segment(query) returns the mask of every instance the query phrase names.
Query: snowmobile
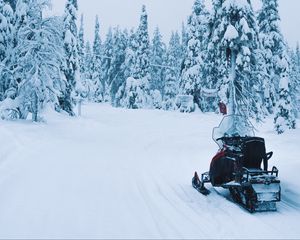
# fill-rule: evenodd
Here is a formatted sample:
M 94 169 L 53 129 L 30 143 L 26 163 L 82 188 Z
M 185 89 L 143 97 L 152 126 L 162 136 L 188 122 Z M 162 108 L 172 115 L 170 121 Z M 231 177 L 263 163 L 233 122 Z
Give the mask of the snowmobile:
M 196 171 L 192 180 L 193 187 L 203 195 L 209 195 L 210 191 L 204 185 L 210 182 L 213 187 L 221 187 L 229 190 L 231 199 L 252 213 L 266 211 L 277 211 L 276 202 L 281 201 L 281 192 L 280 181 L 278 178 L 278 169 L 275 167 L 268 171 L 268 162 L 273 155 L 273 152 L 266 153 L 265 140 L 262 138 L 254 136 L 254 128 L 248 120 L 244 116 L 230 115 L 224 117 L 220 125 L 213 130 L 213 139 L 219 146 L 219 150 L 211 162 L 209 172 L 202 173 L 200 178 Z

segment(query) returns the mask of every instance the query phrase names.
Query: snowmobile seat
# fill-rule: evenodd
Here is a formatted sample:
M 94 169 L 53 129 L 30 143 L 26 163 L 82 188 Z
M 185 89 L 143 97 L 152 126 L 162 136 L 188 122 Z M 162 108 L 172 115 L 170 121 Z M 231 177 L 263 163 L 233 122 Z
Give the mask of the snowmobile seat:
M 246 138 L 243 143 L 242 147 L 243 157 L 243 167 L 247 168 L 248 169 L 261 169 L 262 161 L 264 164 L 264 170 L 267 171 L 268 166 L 267 162 L 270 157 L 271 159 L 272 153 L 266 153 L 265 142 L 263 138 L 253 137 L 250 138 Z

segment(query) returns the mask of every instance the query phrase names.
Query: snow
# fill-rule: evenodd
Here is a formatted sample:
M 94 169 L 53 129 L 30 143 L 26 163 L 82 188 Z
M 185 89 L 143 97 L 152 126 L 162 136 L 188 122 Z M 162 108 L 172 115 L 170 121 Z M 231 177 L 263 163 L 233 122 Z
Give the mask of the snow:
M 288 90 L 289 88 L 289 78 L 287 77 L 283 77 L 280 79 L 279 88 L 281 89 Z
M 243 32 L 246 34 L 251 33 L 251 31 L 246 19 L 244 17 L 240 20 L 240 24 L 242 25 Z
M 236 8 L 240 10 L 242 10 L 248 7 L 249 5 L 248 0 L 226 0 L 224 3 L 224 8 L 228 10 L 231 8 Z
M 224 35 L 224 39 L 230 41 L 235 39 L 239 37 L 239 35 L 236 29 L 233 25 L 229 24 L 226 31 Z
M 25 121 L 6 122 L 0 120 L 0 213 L 0 238 L 85 238 L 158 239 L 167 238 L 175 239 L 224 238 L 236 239 L 245 238 L 276 239 L 299 238 L 300 196 L 299 158 L 295 152 L 298 147 L 300 130 L 288 131 L 279 137 L 273 130 L 272 119 L 268 119 L 265 124 L 256 126 L 260 131 L 259 136 L 266 137 L 267 151 L 274 150 L 274 156 L 270 163 L 279 167 L 282 190 L 282 202 L 278 204 L 278 212 L 251 214 L 226 199 L 227 192 L 220 189 L 214 190 L 208 185 L 212 193 L 207 197 L 202 196 L 191 187 L 191 179 L 195 170 L 202 172 L 207 170 L 211 159 L 218 147 L 211 139 L 212 128 L 219 125 L 222 117 L 214 114 L 184 114 L 154 110 L 135 110 L 115 109 L 105 105 L 90 104 L 83 106 L 83 117 L 74 118 L 48 111 L 46 118 L 49 123 L 35 124 Z

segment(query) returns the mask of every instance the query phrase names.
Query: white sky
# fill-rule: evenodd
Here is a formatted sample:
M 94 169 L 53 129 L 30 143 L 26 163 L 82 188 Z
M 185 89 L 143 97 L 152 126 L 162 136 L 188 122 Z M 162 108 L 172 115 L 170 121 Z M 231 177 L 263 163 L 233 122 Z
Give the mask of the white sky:
M 102 39 L 103 39 L 107 31 L 110 26 L 114 27 L 115 26 L 125 27 L 129 29 L 138 26 L 142 3 L 146 5 L 149 19 L 149 29 L 151 36 L 155 27 L 158 26 L 160 29 L 165 41 L 167 41 L 173 29 L 181 31 L 181 23 L 186 20 L 188 15 L 190 15 L 194 0 L 78 0 L 79 8 L 79 18 L 81 13 L 84 13 L 85 23 L 85 30 L 86 38 L 92 40 L 93 38 L 95 15 L 99 15 Z M 281 25 L 282 31 L 291 46 L 296 46 L 297 41 L 300 41 L 300 0 L 279 0 L 280 8 L 280 13 L 282 21 Z M 66 0 L 52 0 L 53 5 L 51 14 L 60 15 L 63 13 Z M 260 0 L 252 0 L 255 9 L 258 9 L 260 5 Z M 210 0 L 206 0 L 208 7 L 210 4 Z

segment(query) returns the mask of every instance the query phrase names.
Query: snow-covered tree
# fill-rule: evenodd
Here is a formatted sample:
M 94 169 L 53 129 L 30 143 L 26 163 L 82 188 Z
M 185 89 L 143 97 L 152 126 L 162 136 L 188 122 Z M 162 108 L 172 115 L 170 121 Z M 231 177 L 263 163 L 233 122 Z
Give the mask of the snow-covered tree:
M 297 113 L 296 113 L 299 118 L 300 116 L 300 50 L 299 43 L 298 43 L 295 51 L 292 58 L 293 60 L 293 81 L 295 84 L 294 91 L 295 89 L 295 95 L 294 93 L 296 104 L 295 108 Z
M 136 54 L 134 64 L 134 68 L 132 73 L 134 78 L 138 79 L 147 78 L 146 80 L 149 81 L 150 75 L 150 46 L 148 30 L 148 17 L 145 6 L 142 7 L 142 12 L 140 20 L 140 24 L 136 34 L 136 43 L 137 45 L 136 50 Z
M 112 44 L 113 46 L 112 50 L 111 67 L 109 73 L 110 90 L 111 102 L 113 106 L 119 106 L 119 104 L 118 100 L 116 96 L 120 88 L 124 83 L 125 85 L 126 79 L 125 73 L 126 67 L 125 63 L 126 57 L 126 53 L 128 38 L 128 34 L 126 30 L 122 31 L 118 28 L 116 28 L 113 35 L 113 40 Z
M 98 16 L 96 16 L 95 29 L 94 39 L 93 46 L 93 55 L 92 74 L 92 79 L 95 93 L 94 94 L 94 98 L 96 102 L 102 102 L 104 99 L 104 87 L 102 81 L 101 67 L 102 63 L 102 47 L 100 35 L 100 25 Z
M 8 21 L 4 13 L 4 9 L 5 3 L 4 4 L 3 0 L 0 0 L 0 62 L 2 62 L 6 57 L 7 48 L 9 43 L 10 34 L 8 26 Z
M 165 82 L 163 100 L 163 109 L 168 110 L 174 110 L 176 107 L 176 97 L 178 93 L 179 89 L 179 79 L 181 63 L 181 53 L 182 55 L 181 49 L 177 46 L 180 46 L 180 38 L 177 32 L 176 33 L 172 33 L 170 40 L 169 45 L 167 52 L 166 63 L 165 78 Z
M 284 73 L 280 63 L 283 55 L 286 50 L 286 45 L 282 34 L 279 27 L 280 21 L 278 6 L 278 0 L 262 0 L 263 4 L 258 16 L 258 21 L 260 33 L 260 37 L 263 45 L 264 52 L 263 54 L 265 59 L 266 65 L 267 74 L 265 80 L 262 85 L 264 90 L 264 104 L 268 109 L 270 113 L 273 113 L 276 104 L 277 98 L 277 91 L 279 84 L 280 76 Z
M 104 90 L 103 100 L 106 102 L 110 100 L 109 97 L 110 93 L 109 92 L 109 87 L 111 84 L 111 80 L 112 82 L 111 76 L 113 75 L 112 71 L 112 67 L 113 47 L 113 35 L 112 30 L 110 27 L 106 36 L 106 39 L 103 45 L 103 52 L 101 68 L 102 78 L 101 78 L 103 90 Z
M 58 98 L 64 90 L 65 83 L 64 79 L 60 73 L 60 67 L 64 57 L 60 31 L 61 25 L 61 21 L 57 18 L 52 18 L 42 19 L 42 13 L 43 9 L 48 6 L 49 2 L 41 0 L 30 0 L 28 3 L 29 17 L 26 25 L 21 27 L 18 32 L 18 44 L 16 48 L 16 59 L 17 67 L 15 70 L 17 77 L 20 81 L 18 87 L 18 96 L 16 100 L 18 103 L 21 118 L 27 118 L 28 112 L 31 112 L 33 121 L 38 121 L 40 113 L 49 102 L 54 106 L 58 106 Z
M 17 34 L 19 29 L 27 24 L 27 20 L 29 16 L 28 13 L 29 9 L 28 8 L 28 4 L 26 0 L 18 0 L 16 6 L 15 14 L 14 18 L 15 18 L 14 30 L 13 43 L 14 47 L 17 45 L 18 41 L 18 39 Z
M 16 9 L 16 5 L 18 0 L 4 0 L 4 2 L 8 3 L 14 11 Z
M 183 60 L 186 55 L 187 47 L 188 43 L 188 39 L 186 26 L 184 22 L 182 23 L 181 32 L 181 48 L 182 54 L 181 58 L 182 60 L 180 61 L 184 61 Z
M 284 55 L 281 61 L 281 66 L 280 66 L 283 71 L 279 84 L 279 99 L 277 103 L 277 112 L 274 120 L 275 126 L 275 130 L 276 130 L 278 134 L 280 134 L 284 133 L 286 129 L 295 129 L 296 127 L 296 123 L 295 116 L 293 112 L 292 102 L 291 95 L 291 88 L 289 76 L 289 64 Z
M 149 107 L 151 104 L 149 93 L 150 65 L 150 54 L 148 28 L 148 16 L 146 12 L 146 8 L 147 7 L 143 6 L 140 20 L 140 24 L 138 29 L 132 40 L 131 45 L 133 47 L 130 52 L 132 58 L 130 59 L 132 67 L 131 69 L 130 76 L 127 80 L 124 89 L 123 94 L 123 98 L 121 101 L 121 105 L 127 108 L 136 109 L 138 108 Z
M 123 67 L 124 75 L 124 82 L 119 86 L 117 91 L 115 95 L 113 93 L 112 97 L 114 97 L 113 105 L 117 107 L 126 107 L 125 101 L 124 100 L 126 97 L 126 93 L 125 91 L 127 79 L 132 75 L 132 71 L 134 64 L 135 54 L 137 45 L 136 42 L 136 33 L 134 29 L 132 28 L 129 33 L 129 35 L 125 30 L 126 44 L 125 55 L 125 59 Z
M 60 105 L 63 110 L 67 112 L 71 115 L 74 115 L 73 108 L 73 104 L 74 100 L 72 95 L 74 94 L 75 88 L 79 89 L 81 87 L 75 84 L 77 83 L 80 84 L 80 73 L 79 62 L 77 36 L 78 32 L 76 23 L 77 19 L 77 11 L 78 9 L 77 0 L 68 0 L 65 7 L 65 11 L 63 19 L 63 35 L 65 58 L 65 62 L 62 68 L 63 68 L 64 74 L 67 81 L 67 85 L 64 94 L 60 100 Z
M 158 27 L 157 27 L 154 32 L 153 38 L 151 46 L 151 53 L 150 57 L 151 67 L 151 73 L 150 88 L 154 90 L 154 89 L 158 90 L 162 93 L 163 93 L 164 83 L 164 66 L 163 68 L 166 50 L 166 47 L 162 40 L 162 36 L 160 32 Z M 177 46 L 178 47 L 181 45 Z
M 18 94 L 18 86 L 23 79 L 17 76 L 16 71 L 18 57 L 16 52 L 16 48 L 18 43 L 19 38 L 18 33 L 21 27 L 26 27 L 30 13 L 29 12 L 29 4 L 23 0 L 19 0 L 17 3 L 17 7 L 14 15 L 10 5 L 6 4 L 3 9 L 8 25 L 12 32 L 10 44 L 8 46 L 6 53 L 7 56 L 2 64 L 1 73 L 1 87 L 2 91 L 1 95 L 2 100 L 5 99 L 4 104 L 2 104 L 2 112 L 5 112 L 5 117 L 1 117 L 8 119 L 15 119 L 20 117 L 20 112 L 18 108 L 18 103 L 16 102 L 16 98 Z
M 129 33 L 127 43 L 126 53 L 125 64 L 125 77 L 127 78 L 131 76 L 132 74 L 132 70 L 134 66 L 135 54 L 137 50 L 136 36 L 136 32 L 134 28 L 132 28 Z
M 84 77 L 86 82 L 86 86 L 87 98 L 89 101 L 94 101 L 95 93 L 97 84 L 93 81 L 93 55 L 90 42 L 88 41 L 87 40 L 85 47 L 84 60 L 83 62 L 85 71 L 84 73 Z
M 217 60 L 213 62 L 219 67 L 212 67 L 205 73 L 207 77 L 211 73 L 213 77 L 212 81 L 217 82 L 216 86 L 219 90 L 219 97 L 221 101 L 229 106 L 229 113 L 235 113 L 254 116 L 258 113 L 261 94 L 257 88 L 261 84 L 256 76 L 252 73 L 258 70 L 258 59 L 259 41 L 257 24 L 253 9 L 250 1 L 245 0 L 241 1 L 229 0 L 223 1 L 214 1 L 214 15 L 210 25 L 210 43 L 208 46 L 208 56 L 205 57 L 205 63 L 209 62 L 209 60 L 213 58 Z M 217 65 L 218 61 L 221 64 Z
M 84 60 L 85 62 L 85 48 L 84 29 L 84 18 L 82 13 L 80 21 L 80 26 L 79 30 L 77 44 L 79 45 L 77 46 L 78 52 L 78 60 L 80 76 L 76 83 L 76 90 L 75 88 L 77 98 L 79 98 L 79 100 L 87 99 L 89 94 L 89 88 L 87 80 L 85 77 L 85 70 L 86 72 Z
M 80 73 L 82 79 L 85 72 L 84 58 L 85 50 L 84 29 L 84 18 L 83 13 L 81 16 L 79 32 L 78 37 L 78 53 L 79 59 Z
M 5 3 L 1 0 L 0 1 L 0 101 L 4 99 L 4 96 L 6 91 L 9 87 L 10 83 L 9 79 L 10 73 L 10 63 L 13 44 L 12 46 L 13 34 L 13 11 L 10 6 L 9 4 Z
M 200 94 L 201 92 L 201 87 L 202 81 L 200 73 L 201 73 L 201 68 L 203 61 L 203 54 L 206 47 L 205 43 L 207 34 L 207 25 L 208 13 L 206 9 L 204 4 L 204 0 L 195 0 L 193 7 L 192 15 L 188 18 L 187 33 L 187 47 L 186 54 L 184 62 L 184 67 L 182 71 L 181 80 L 181 90 L 182 94 L 186 95 L 190 95 L 194 97 L 194 101 L 200 108 L 202 100 Z

